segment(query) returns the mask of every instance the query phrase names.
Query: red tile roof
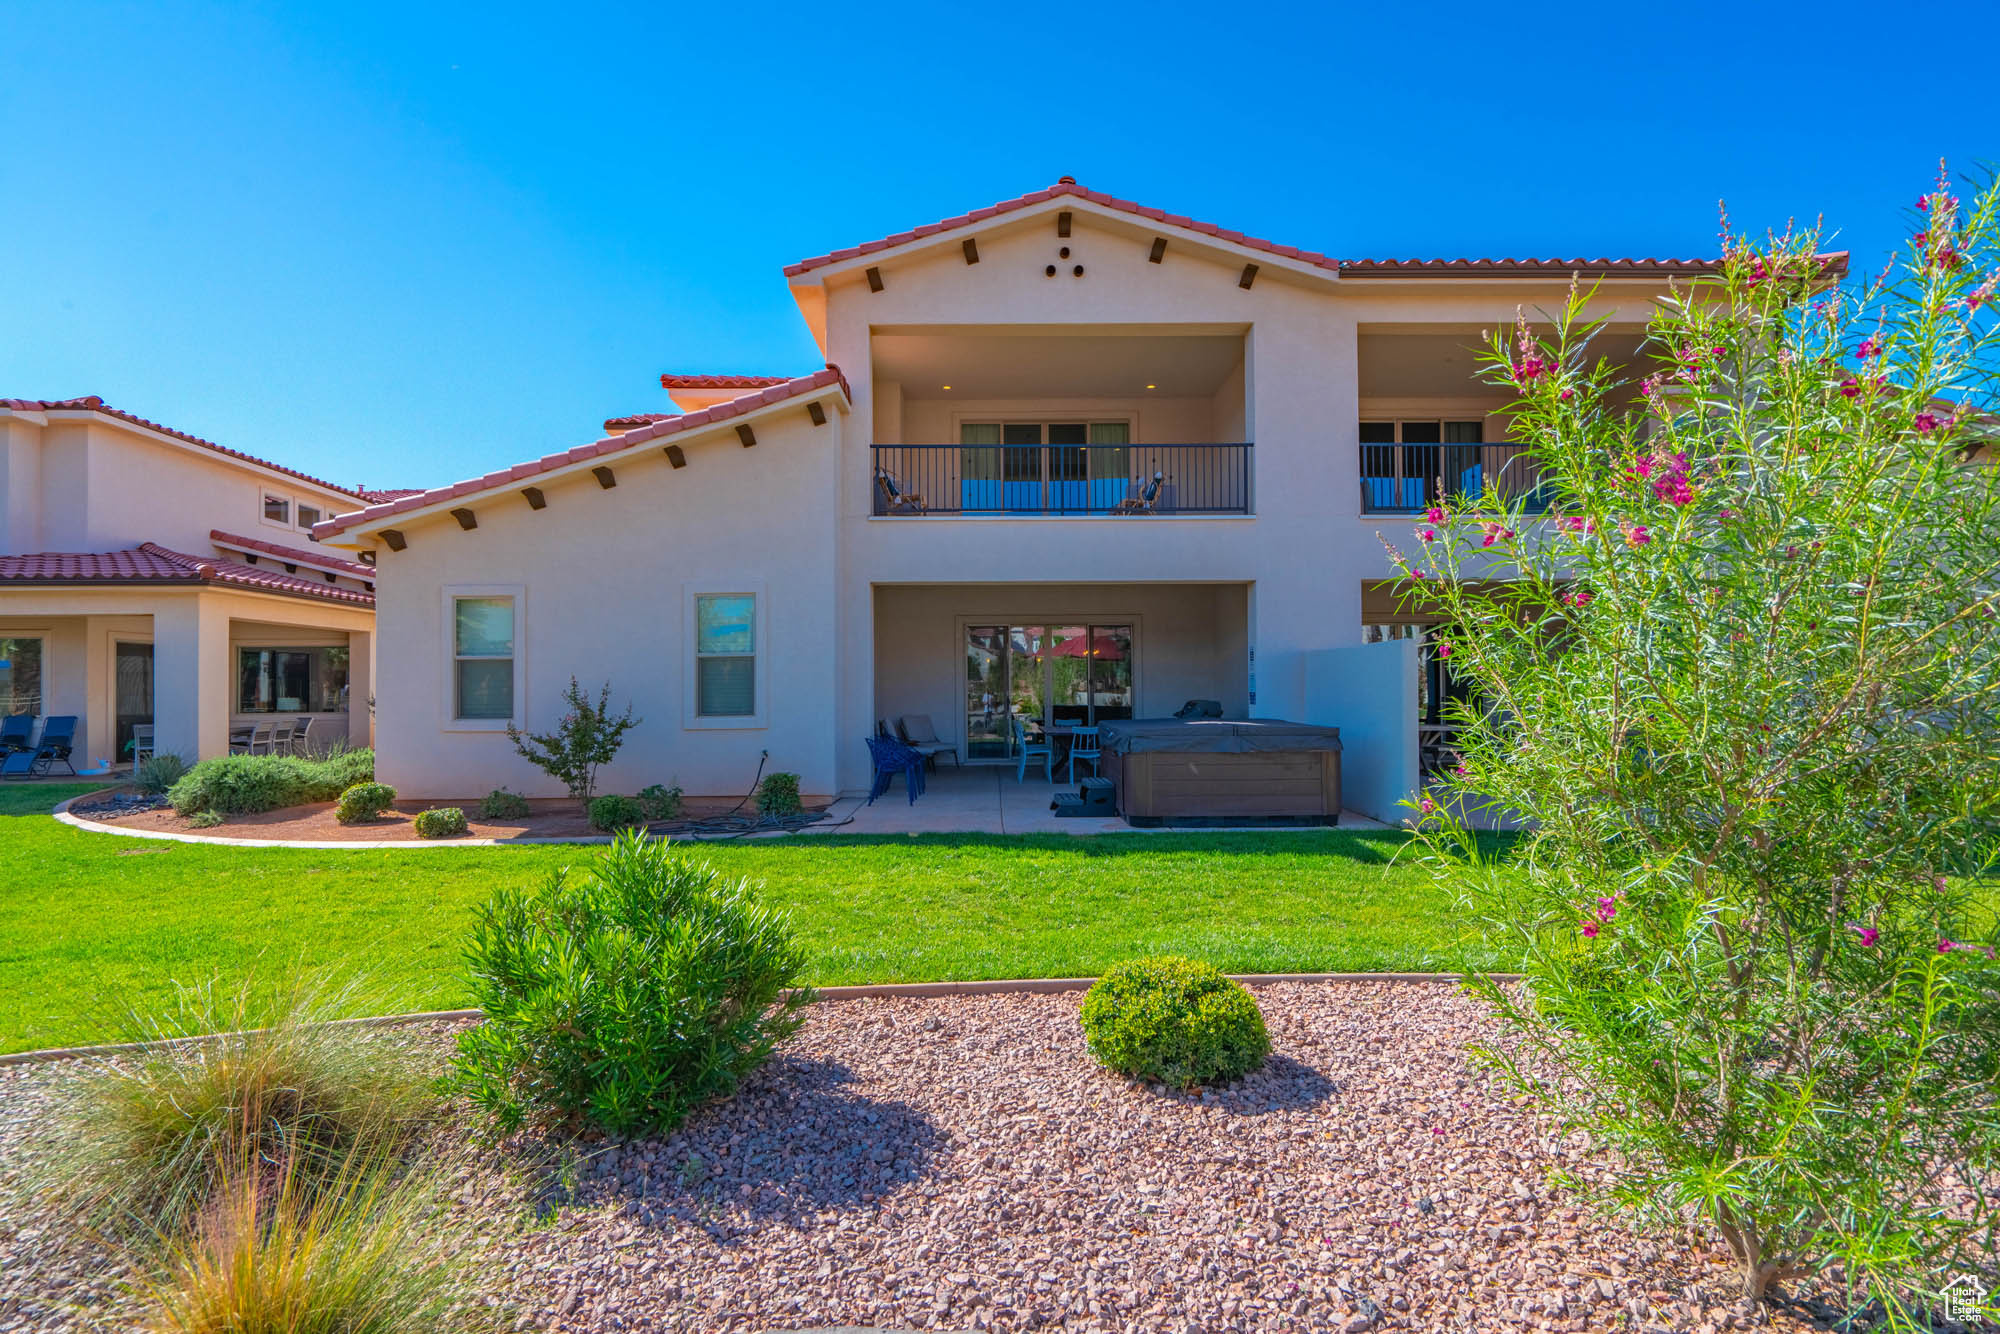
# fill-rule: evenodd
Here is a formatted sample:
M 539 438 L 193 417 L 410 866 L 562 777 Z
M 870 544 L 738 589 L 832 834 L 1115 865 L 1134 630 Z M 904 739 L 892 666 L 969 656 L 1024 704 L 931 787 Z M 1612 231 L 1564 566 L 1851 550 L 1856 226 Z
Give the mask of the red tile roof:
M 307 564 L 371 581 L 377 573 L 373 567 L 326 551 L 306 551 L 219 530 L 212 530 L 209 537 L 219 546 L 238 549 L 272 556 L 288 562 Z
M 342 587 L 216 557 L 195 557 L 148 542 L 137 547 L 102 553 L 41 553 L 0 557 L 0 586 L 9 583 L 26 586 L 82 583 L 105 585 L 159 584 L 170 585 L 223 585 L 265 592 L 374 606 L 374 593 Z
M 660 376 L 661 386 L 666 389 L 683 388 L 692 389 L 763 388 L 788 383 L 793 377 L 781 376 L 692 374 L 680 375 L 665 373 Z
M 1053 187 L 869 242 L 803 260 L 784 268 L 788 277 L 973 225 L 1061 197 L 1075 197 L 1167 226 L 1201 233 L 1237 246 L 1269 253 L 1348 276 L 1369 277 L 1453 276 L 1565 278 L 1580 272 L 1588 276 L 1655 277 L 1713 272 L 1719 261 L 1711 259 L 1515 259 L 1344 260 L 1255 237 L 1084 188 L 1066 176 Z M 1846 272 L 1846 251 L 1821 256 L 1835 275 Z
M 184 441 L 233 459 L 299 479 L 312 485 L 365 500 L 368 494 L 356 488 L 338 485 L 285 466 L 241 452 L 107 405 L 100 397 L 92 395 L 60 400 L 18 399 L 10 398 L 0 399 L 0 408 L 29 411 L 87 410 Z
M 620 435 L 609 435 L 589 444 L 441 487 L 322 521 L 311 529 L 315 537 L 323 540 L 352 527 L 527 480 L 596 458 L 621 453 L 662 438 L 690 431 L 837 385 L 851 403 L 853 393 L 839 367 L 829 366 L 818 372 L 780 383 L 698 411 L 672 416 Z
M 358 493 L 363 499 L 371 503 L 375 503 L 420 493 L 422 488 L 395 488 L 379 489 L 363 488 Z
M 653 424 L 683 415 L 679 413 L 638 413 L 604 420 L 604 428 L 609 431 Z

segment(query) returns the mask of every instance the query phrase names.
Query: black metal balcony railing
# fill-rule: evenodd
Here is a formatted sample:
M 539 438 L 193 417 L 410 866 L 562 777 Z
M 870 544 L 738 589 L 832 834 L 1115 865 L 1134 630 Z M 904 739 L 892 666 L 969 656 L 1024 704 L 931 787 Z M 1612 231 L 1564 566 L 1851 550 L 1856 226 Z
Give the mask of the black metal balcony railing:
M 1364 443 L 1359 446 L 1362 513 L 1415 514 L 1454 495 L 1484 496 L 1494 489 L 1507 500 L 1524 497 L 1527 510 L 1539 513 L 1549 508 L 1550 496 L 1538 467 L 1520 444 L 1390 444 Z
M 873 445 L 874 483 L 873 513 L 882 517 L 933 515 L 1032 515 L 1117 516 L 1247 514 L 1251 512 L 1251 443 L 1182 445 Z

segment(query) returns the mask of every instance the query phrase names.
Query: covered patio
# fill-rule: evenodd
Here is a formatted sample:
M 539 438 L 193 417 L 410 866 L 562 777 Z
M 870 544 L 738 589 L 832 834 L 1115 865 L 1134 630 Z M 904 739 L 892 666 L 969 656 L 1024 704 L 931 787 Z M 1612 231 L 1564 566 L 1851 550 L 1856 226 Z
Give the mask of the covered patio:
M 914 804 L 908 803 L 902 779 L 897 778 L 886 795 L 869 805 L 864 797 L 843 796 L 828 812 L 825 820 L 801 832 L 876 835 L 910 835 L 942 833 L 1102 835 L 1112 833 L 1175 833 L 1174 827 L 1138 829 L 1117 817 L 1058 817 L 1049 809 L 1054 793 L 1072 789 L 1060 779 L 1051 785 L 1037 769 L 1018 781 L 1015 769 L 980 764 L 956 769 L 947 761 L 927 776 L 924 794 Z M 1339 829 L 1383 829 L 1389 826 L 1349 809 L 1340 815 Z M 1311 829 L 1261 827 L 1242 831 L 1292 835 L 1315 832 Z M 1204 826 L 1202 833 L 1228 832 Z

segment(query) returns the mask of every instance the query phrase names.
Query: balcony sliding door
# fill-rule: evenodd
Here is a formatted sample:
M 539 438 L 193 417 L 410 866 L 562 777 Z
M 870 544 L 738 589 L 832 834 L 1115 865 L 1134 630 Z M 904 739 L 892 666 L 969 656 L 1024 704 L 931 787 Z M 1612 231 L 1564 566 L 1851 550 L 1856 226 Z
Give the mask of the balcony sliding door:
M 1102 422 L 1047 422 L 961 423 L 959 458 L 961 511 L 975 513 L 1101 513 L 1111 511 L 1127 494 L 1131 428 L 1128 421 Z

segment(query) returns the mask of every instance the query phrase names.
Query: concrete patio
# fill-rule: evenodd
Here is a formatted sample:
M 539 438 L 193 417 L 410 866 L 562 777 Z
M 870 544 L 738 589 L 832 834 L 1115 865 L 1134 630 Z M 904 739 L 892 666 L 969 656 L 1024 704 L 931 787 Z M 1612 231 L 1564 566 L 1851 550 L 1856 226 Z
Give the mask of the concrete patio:
M 1058 818 L 1050 809 L 1053 793 L 1072 787 L 1059 781 L 1052 785 L 1033 770 L 1020 782 L 1013 767 L 985 766 L 954 766 L 948 762 L 927 776 L 926 790 L 912 806 L 899 778 L 887 793 L 869 806 L 863 797 L 843 797 L 829 809 L 826 819 L 801 833 L 884 834 L 956 833 L 1095 835 L 1099 834 L 1168 832 L 1172 829 L 1136 829 L 1120 818 Z M 1381 829 L 1389 827 L 1352 811 L 1341 812 L 1341 829 Z M 1257 828 L 1243 832 L 1298 832 Z

